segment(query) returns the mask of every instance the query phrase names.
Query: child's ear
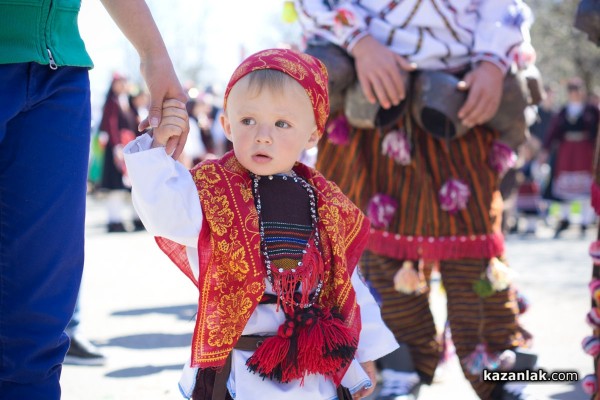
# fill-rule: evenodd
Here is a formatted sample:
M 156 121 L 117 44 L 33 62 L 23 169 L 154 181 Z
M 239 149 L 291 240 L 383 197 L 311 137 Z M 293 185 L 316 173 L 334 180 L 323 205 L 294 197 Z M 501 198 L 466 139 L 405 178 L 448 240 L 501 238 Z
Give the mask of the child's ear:
M 232 141 L 231 128 L 231 126 L 227 116 L 225 112 L 220 113 L 220 122 L 224 130 L 225 135 L 228 140 Z
M 321 136 L 317 128 L 315 128 L 311 134 L 305 147 L 306 150 L 310 149 L 316 146 Z

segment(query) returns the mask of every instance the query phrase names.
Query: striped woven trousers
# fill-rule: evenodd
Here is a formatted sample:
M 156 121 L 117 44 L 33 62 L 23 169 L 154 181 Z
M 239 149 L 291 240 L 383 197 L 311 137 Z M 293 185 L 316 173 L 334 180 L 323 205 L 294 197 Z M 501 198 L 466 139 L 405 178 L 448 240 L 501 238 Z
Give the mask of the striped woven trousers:
M 515 293 L 511 290 L 502 291 L 484 299 L 475 294 L 472 289 L 473 282 L 479 279 L 481 271 L 485 269 L 488 260 L 478 259 L 441 261 L 440 270 L 443 284 L 447 294 L 447 314 L 457 355 L 462 362 L 483 339 L 491 352 L 499 352 L 520 345 L 521 338 L 515 316 L 518 312 Z M 397 292 L 393 286 L 393 276 L 401 266 L 402 261 L 379 256 L 369 252 L 364 255 L 361 266 L 364 276 L 381 297 L 382 303 L 382 316 L 387 325 L 391 329 L 399 343 L 404 343 L 409 346 L 415 367 L 425 381 L 430 384 L 441 356 L 441 350 L 429 303 L 429 290 L 417 295 L 408 295 Z M 464 373 L 478 395 L 483 399 L 488 399 L 494 387 L 493 384 L 482 382 L 479 376 L 470 374 L 462 368 Z M 430 275 L 430 269 L 425 276 Z
M 498 174 L 490 167 L 489 158 L 497 133 L 478 127 L 472 130 L 462 137 L 448 142 L 437 139 L 413 126 L 409 131 L 408 138 L 411 148 L 411 161 L 409 165 L 400 165 L 382 153 L 382 142 L 386 131 L 353 129 L 350 133 L 350 142 L 345 145 L 335 145 L 325 140 L 321 140 L 316 168 L 329 179 L 337 183 L 343 192 L 363 210 L 367 212 L 369 202 L 376 194 L 383 194 L 395 200 L 397 208 L 386 227 L 374 227 L 386 232 L 377 238 L 377 254 L 368 251 L 363 257 L 361 268 L 365 277 L 382 298 L 382 315 L 399 342 L 408 344 L 418 371 L 426 383 L 431 381 L 440 357 L 440 349 L 428 299 L 429 291 L 418 295 L 405 295 L 394 290 L 393 278 L 406 257 L 401 254 L 418 254 L 421 259 L 439 261 L 442 278 L 448 299 L 448 315 L 453 339 L 459 358 L 463 361 L 483 339 L 490 351 L 500 351 L 520 345 L 522 340 L 517 318 L 518 311 L 514 292 L 506 289 L 482 300 L 472 289 L 473 283 L 479 279 L 492 257 L 501 256 L 502 247 L 479 248 L 464 246 L 459 250 L 446 246 L 429 246 L 437 252 L 427 254 L 420 248 L 399 249 L 399 246 L 418 246 L 418 241 L 394 242 L 393 238 L 404 237 L 424 239 L 445 244 L 456 238 L 480 238 L 500 233 L 502 201 L 498 191 Z M 454 214 L 441 210 L 438 198 L 439 190 L 448 179 L 459 179 L 469 187 L 470 195 L 466 208 Z M 494 386 L 464 371 L 476 392 L 483 399 L 489 398 Z M 394 130 L 405 131 L 402 121 Z

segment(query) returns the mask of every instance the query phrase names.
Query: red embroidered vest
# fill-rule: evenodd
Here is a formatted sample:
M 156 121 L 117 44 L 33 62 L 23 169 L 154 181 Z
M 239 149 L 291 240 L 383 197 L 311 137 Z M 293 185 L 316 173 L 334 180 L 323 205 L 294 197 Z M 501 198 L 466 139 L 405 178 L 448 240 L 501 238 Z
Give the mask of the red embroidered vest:
M 197 187 L 204 218 L 198 242 L 200 278 L 196 280 L 187 259 L 184 246 L 160 237 L 156 238 L 158 245 L 199 288 L 198 314 L 192 344 L 192 366 L 202 368 L 221 367 L 241 335 L 246 324 L 265 291 L 266 270 L 260 252 L 260 239 L 258 225 L 258 216 L 252 193 L 250 174 L 239 163 L 233 153 L 229 152 L 219 160 L 209 160 L 198 165 L 191 172 Z M 296 163 L 294 171 L 309 182 L 315 189 L 319 219 L 318 229 L 321 236 L 323 261 L 327 265 L 322 293 L 319 299 L 318 306 L 341 314 L 343 322 L 357 343 L 360 331 L 360 313 L 351 282 L 351 276 L 368 239 L 369 222 L 359 209 L 345 196 L 335 184 L 326 180 L 320 173 L 302 164 Z M 338 378 L 342 377 L 347 364 Z

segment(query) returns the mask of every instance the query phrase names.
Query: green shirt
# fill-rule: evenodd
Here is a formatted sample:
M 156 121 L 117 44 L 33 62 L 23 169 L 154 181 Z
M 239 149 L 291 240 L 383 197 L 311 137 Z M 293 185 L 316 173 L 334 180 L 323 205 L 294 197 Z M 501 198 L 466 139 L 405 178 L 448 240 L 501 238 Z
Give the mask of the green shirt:
M 77 25 L 77 19 L 81 4 L 81 0 L 0 0 L 0 64 L 31 62 L 61 66 L 68 66 L 93 67 L 92 61 L 86 50 Z

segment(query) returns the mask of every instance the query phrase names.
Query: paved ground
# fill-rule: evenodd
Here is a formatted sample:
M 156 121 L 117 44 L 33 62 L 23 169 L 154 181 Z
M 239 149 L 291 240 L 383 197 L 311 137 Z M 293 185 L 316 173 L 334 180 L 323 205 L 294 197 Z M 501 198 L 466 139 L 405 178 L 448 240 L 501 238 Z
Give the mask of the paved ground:
M 180 369 L 187 356 L 193 328 L 196 296 L 193 286 L 156 247 L 151 236 L 145 232 L 106 234 L 103 226 L 104 210 L 98 202 L 92 199 L 88 206 L 86 258 L 82 297 L 83 332 L 107 354 L 106 366 L 92 367 L 65 365 L 62 376 L 63 400 L 147 400 L 180 399 L 177 385 Z M 518 272 L 517 283 L 532 303 L 530 309 L 523 317 L 524 323 L 535 335 L 535 347 L 539 354 L 539 365 L 547 371 L 578 371 L 580 378 L 592 371 L 592 359 L 581 351 L 580 341 L 591 331 L 584 322 L 590 303 L 587 286 L 592 271 L 587 249 L 594 236 L 592 232 L 580 239 L 575 227 L 567 232 L 564 239 L 553 240 L 549 229 L 541 225 L 538 238 L 508 237 L 507 249 L 512 265 Z M 420 400 L 443 399 L 471 400 L 476 398 L 461 374 L 455 359 L 445 367 L 438 382 L 421 390 Z M 541 399 L 580 400 L 587 399 L 576 383 L 533 385 L 533 392 Z M 437 319 L 444 320 L 444 298 L 439 290 L 434 290 L 434 301 Z

